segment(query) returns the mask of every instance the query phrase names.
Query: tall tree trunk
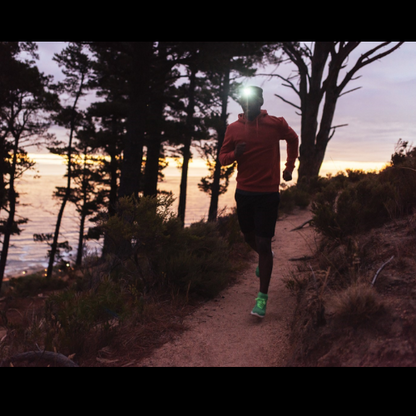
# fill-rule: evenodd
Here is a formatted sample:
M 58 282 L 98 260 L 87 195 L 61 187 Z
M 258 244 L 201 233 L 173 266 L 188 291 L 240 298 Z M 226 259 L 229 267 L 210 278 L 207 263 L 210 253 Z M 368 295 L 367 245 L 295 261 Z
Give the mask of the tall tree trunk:
M 212 187 L 212 191 L 208 217 L 208 221 L 217 221 L 219 199 L 220 187 L 221 165 L 219 161 L 219 157 L 220 151 L 224 141 L 227 124 L 227 114 L 228 100 L 230 85 L 230 67 L 225 71 L 224 77 L 222 93 L 222 102 L 221 123 L 221 127 L 217 133 L 218 133 L 217 149 L 216 162 Z
M 159 161 L 161 157 L 162 129 L 163 129 L 164 111 L 166 99 L 165 94 L 166 80 L 167 74 L 170 70 L 172 65 L 167 58 L 167 46 L 166 42 L 159 42 L 157 49 L 157 57 L 153 67 L 152 78 L 150 81 L 152 98 L 151 114 L 149 114 L 149 118 L 150 122 L 147 131 L 147 139 L 145 144 L 147 148 L 146 163 L 143 185 L 143 196 L 156 196 L 159 176 Z
M 77 254 L 75 266 L 81 266 L 82 262 L 82 258 L 84 242 L 84 235 L 85 223 L 86 215 L 83 208 L 83 212 L 81 213 L 81 217 L 79 233 L 78 244 Z M 87 195 L 85 195 L 83 203 L 85 207 L 86 202 L 85 200 L 86 196 Z
M 161 144 L 160 131 L 158 136 L 157 132 L 149 141 L 147 145 L 147 149 L 146 162 L 145 172 L 143 184 L 143 196 L 157 196 L 157 188 L 159 172 L 159 164 Z
M 108 151 L 110 158 L 110 191 L 109 196 L 108 217 L 113 217 L 116 213 L 116 209 L 118 189 L 117 181 L 118 177 L 117 172 L 118 167 L 117 152 L 116 147 L 112 146 Z M 104 233 L 104 239 L 102 252 L 101 257 L 103 260 L 110 252 L 110 247 L 111 245 L 107 233 Z
M 0 138 L 0 213 L 5 202 L 5 183 L 4 178 L 6 174 L 6 165 L 5 161 L 6 157 L 6 149 L 5 136 Z
M 189 90 L 188 99 L 189 100 L 187 108 L 186 133 L 185 141 L 182 153 L 183 153 L 183 158 L 181 178 L 178 216 L 183 226 L 184 226 L 185 222 L 187 192 L 187 183 L 189 166 L 189 162 L 191 158 L 191 147 L 193 136 L 193 122 L 195 107 L 195 98 L 196 76 L 197 69 L 193 66 L 189 69 L 191 69 Z
M 301 87 L 299 90 L 299 94 L 301 101 L 301 110 L 302 114 L 301 125 L 301 130 L 300 163 L 298 173 L 299 177 L 299 181 L 318 175 L 324 156 L 325 152 L 319 151 L 316 146 L 316 142 L 318 127 L 318 116 L 320 105 L 325 91 L 321 88 L 324 69 L 332 46 L 332 42 L 316 42 L 313 55 L 311 61 L 311 72 L 312 76 L 308 78 L 308 69 L 301 64 L 300 58 L 298 63 L 301 79 Z M 307 87 L 308 83 L 309 78 L 309 92 Z M 321 148 L 323 145 L 323 140 L 321 140 Z
M 82 183 L 82 202 L 80 223 L 77 254 L 75 265 L 80 267 L 82 263 L 82 257 L 84 245 L 84 234 L 85 222 L 88 211 L 86 207 L 87 201 L 88 191 L 87 162 L 87 147 L 84 150 L 84 161 Z
M 81 79 L 78 91 L 75 97 L 74 103 L 72 108 L 72 112 L 70 126 L 70 131 L 68 147 L 68 155 L 67 178 L 67 185 L 66 189 L 61 205 L 58 215 L 52 244 L 49 256 L 49 260 L 46 277 L 48 280 L 52 278 L 53 267 L 58 246 L 58 242 L 61 224 L 65 208 L 70 195 L 71 190 L 72 170 L 72 145 L 73 137 L 75 130 L 76 107 L 84 86 L 84 74 Z
M 331 126 L 335 112 L 336 100 L 327 97 L 324 107 L 324 112 L 321 121 L 320 128 L 318 133 L 309 128 L 302 129 L 302 142 L 300 148 L 300 162 L 298 171 L 299 181 L 308 181 L 310 178 L 318 176 L 323 162 L 328 144 L 331 138 Z M 319 108 L 319 103 L 317 107 Z
M 131 58 L 131 69 L 129 77 L 129 111 L 126 124 L 127 130 L 125 140 L 124 153 L 119 192 L 119 197 L 130 196 L 138 197 L 140 190 L 141 168 L 142 167 L 144 139 L 146 128 L 145 124 L 147 107 L 149 95 L 149 86 L 150 64 L 153 48 L 153 42 L 130 42 L 127 46 L 129 50 Z
M 60 209 L 58 213 L 53 240 L 49 256 L 49 260 L 46 279 L 50 279 L 52 276 L 54 262 L 57 251 L 59 234 L 63 216 L 67 201 L 68 201 L 71 189 L 70 190 L 71 182 L 71 174 L 69 173 L 70 169 L 69 160 L 68 163 L 68 177 L 67 186 L 64 197 L 62 201 Z M 72 136 L 70 142 L 70 147 L 72 143 Z
M 318 176 L 323 162 L 328 144 L 332 136 L 331 135 L 332 124 L 339 95 L 336 87 L 339 70 L 334 69 L 331 78 L 326 81 L 326 90 L 323 110 L 319 127 L 319 132 L 317 121 L 319 109 L 323 95 L 323 90 L 320 88 L 311 88 L 309 92 L 304 99 L 303 114 L 301 126 L 301 131 L 302 143 L 300 147 L 300 163 L 298 173 L 299 177 L 299 181 L 308 181 L 310 178 Z M 318 78 L 318 86 L 321 82 L 321 78 Z
M 0 291 L 3 282 L 5 269 L 7 261 L 8 253 L 10 242 L 10 238 L 12 234 L 15 214 L 16 208 L 16 202 L 17 196 L 14 184 L 17 161 L 17 157 L 19 137 L 15 135 L 15 141 L 14 145 L 13 154 L 12 167 L 10 175 L 9 192 L 9 213 L 5 228 L 3 240 L 3 245 L 0 260 Z

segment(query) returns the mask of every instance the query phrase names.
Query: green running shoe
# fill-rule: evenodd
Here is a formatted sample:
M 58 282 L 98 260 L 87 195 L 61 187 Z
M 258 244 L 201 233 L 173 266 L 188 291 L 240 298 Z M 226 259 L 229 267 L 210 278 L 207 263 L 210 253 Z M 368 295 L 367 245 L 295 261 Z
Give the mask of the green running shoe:
M 257 297 L 256 300 L 256 305 L 253 309 L 251 313 L 251 314 L 260 318 L 264 318 L 265 317 L 268 295 L 263 293 L 259 292 Z

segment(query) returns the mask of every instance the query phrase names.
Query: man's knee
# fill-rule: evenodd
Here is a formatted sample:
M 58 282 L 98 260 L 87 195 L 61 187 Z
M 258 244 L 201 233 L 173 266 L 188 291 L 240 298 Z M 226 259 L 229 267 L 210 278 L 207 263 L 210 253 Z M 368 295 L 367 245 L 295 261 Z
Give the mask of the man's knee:
M 256 235 L 256 245 L 258 249 L 258 252 L 263 254 L 267 254 L 271 253 L 271 238 L 257 237 Z

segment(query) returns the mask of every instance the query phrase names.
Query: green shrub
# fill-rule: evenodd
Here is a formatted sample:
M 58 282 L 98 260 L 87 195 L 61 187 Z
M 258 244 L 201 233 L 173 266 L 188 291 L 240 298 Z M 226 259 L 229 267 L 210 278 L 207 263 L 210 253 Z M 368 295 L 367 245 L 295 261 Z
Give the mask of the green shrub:
M 390 183 L 380 183 L 378 176 L 367 176 L 354 183 L 349 183 L 347 187 L 343 190 L 338 192 L 337 196 L 328 189 L 325 196 L 321 195 L 317 198 L 312 208 L 314 224 L 320 232 L 332 238 L 343 238 L 372 228 L 381 225 L 392 217 L 391 209 L 390 208 L 394 203 L 396 196 L 394 188 Z
M 340 194 L 337 206 L 337 214 L 338 222 L 345 235 L 355 234 L 355 233 L 368 230 L 381 225 L 392 218 L 387 208 L 395 199 L 395 192 L 393 186 L 388 183 L 380 183 L 377 177 L 372 177 L 366 177 L 360 180 L 355 186 L 351 185 Z
M 43 291 L 50 290 L 59 290 L 64 288 L 68 286 L 68 283 L 58 278 L 52 277 L 51 279 L 47 279 L 43 276 L 38 274 L 34 274 L 32 275 L 10 279 L 9 286 L 12 290 L 14 296 L 22 297 L 35 296 Z
M 226 240 L 230 249 L 232 249 L 237 246 L 245 245 L 245 241 L 241 232 L 238 220 L 236 206 L 232 212 L 226 215 L 220 215 L 217 220 L 216 227 L 221 237 Z
M 139 290 L 145 292 L 155 289 L 171 290 L 211 297 L 218 293 L 225 285 L 228 280 L 231 264 L 229 257 L 230 247 L 237 239 L 235 228 L 236 219 L 228 219 L 228 226 L 222 221 L 222 236 L 216 223 L 197 223 L 187 228 L 183 228 L 177 218 L 172 215 L 169 209 L 173 201 L 171 197 L 159 197 L 157 198 L 141 198 L 139 202 L 129 198 L 122 198 L 119 203 L 117 215 L 110 219 L 105 226 L 109 238 L 113 243 L 114 252 L 112 256 L 112 263 L 118 263 L 113 269 L 112 276 L 126 279 L 130 282 L 134 279 L 141 281 L 135 283 Z
M 281 191 L 280 194 L 279 212 L 284 213 L 288 213 L 292 211 L 296 206 L 302 209 L 306 209 L 310 202 L 310 193 L 304 189 L 295 185 L 296 186 L 291 186 Z
M 125 291 L 121 285 L 114 282 L 108 278 L 104 278 L 95 288 L 82 292 L 77 292 L 73 290 L 66 290 L 50 297 L 45 304 L 45 317 L 49 327 L 47 333 L 45 343 L 47 349 L 56 348 L 61 351 L 78 354 L 85 350 L 86 345 L 91 343 L 90 337 L 96 338 L 94 344 L 102 342 L 104 346 L 112 331 L 111 321 L 122 319 L 127 310 L 126 295 Z
M 167 250 L 160 263 L 161 274 L 166 277 L 168 284 L 177 288 L 184 293 L 192 293 L 201 296 L 208 297 L 212 297 L 219 293 L 228 283 L 231 270 L 231 265 L 229 257 L 230 250 L 226 241 L 220 237 L 215 223 L 208 223 L 200 222 L 192 225 L 188 228 L 183 229 L 181 235 L 176 239 L 176 243 Z
M 323 234 L 331 238 L 340 239 L 381 225 L 393 218 L 411 213 L 416 205 L 416 164 L 415 149 L 400 150 L 392 158 L 392 164 L 378 174 L 347 170 L 348 177 L 340 174 L 330 180 L 326 187 L 317 195 L 312 205 L 313 219 L 316 228 Z

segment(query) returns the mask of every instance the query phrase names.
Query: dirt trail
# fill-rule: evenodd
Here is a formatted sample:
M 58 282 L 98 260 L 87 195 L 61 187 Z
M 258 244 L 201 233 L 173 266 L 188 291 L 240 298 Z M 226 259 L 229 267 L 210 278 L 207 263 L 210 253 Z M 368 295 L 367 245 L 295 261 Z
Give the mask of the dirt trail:
M 237 284 L 225 290 L 215 299 L 205 304 L 185 320 L 187 331 L 157 350 L 149 357 L 138 362 L 137 366 L 162 367 L 256 367 L 285 366 L 290 354 L 288 338 L 296 300 L 285 287 L 282 278 L 289 276 L 290 270 L 296 267 L 296 263 L 288 262 L 290 258 L 311 255 L 315 245 L 313 229 L 308 226 L 299 231 L 289 231 L 311 218 L 311 212 L 299 210 L 277 223 L 275 240 L 272 245 L 276 256 L 269 294 L 269 298 L 266 317 L 261 319 L 250 315 L 258 290 L 258 279 L 255 275 L 256 263 L 254 259 Z

